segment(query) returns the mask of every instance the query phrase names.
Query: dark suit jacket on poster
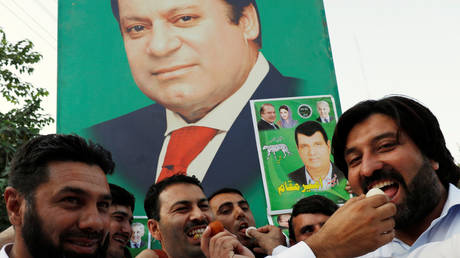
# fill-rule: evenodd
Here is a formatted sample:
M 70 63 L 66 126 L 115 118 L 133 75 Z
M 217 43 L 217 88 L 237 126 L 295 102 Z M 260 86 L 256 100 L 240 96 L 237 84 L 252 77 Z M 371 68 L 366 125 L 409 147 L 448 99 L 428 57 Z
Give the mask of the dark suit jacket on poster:
M 334 121 L 334 117 L 333 116 L 329 116 L 329 122 L 326 123 L 329 123 L 331 122 Z M 315 120 L 318 121 L 319 123 L 323 123 L 321 119 L 321 117 L 319 117 Z
M 93 139 L 112 152 L 113 158 L 116 164 L 116 175 L 122 177 L 126 184 L 136 188 L 138 192 L 146 193 L 150 185 L 154 183 L 159 155 L 163 144 L 166 127 L 166 117 L 165 108 L 157 103 L 148 106 L 114 119 L 101 123 L 88 129 Z M 214 158 L 202 182 L 206 196 L 224 187 L 233 187 L 241 190 L 251 186 L 256 182 L 262 187 L 261 175 L 249 101 L 244 107 L 232 125 Z M 297 96 L 298 85 L 303 81 L 296 79 L 282 76 L 271 63 L 268 73 L 250 99 L 258 99 Z
M 264 120 L 262 118 L 258 123 L 258 130 L 270 130 L 279 129 L 279 128 L 276 124 L 272 125 Z
M 305 166 L 302 167 L 288 174 L 289 179 L 290 179 L 299 184 L 299 185 L 306 184 L 307 184 L 307 180 L 305 172 Z M 337 168 L 333 163 L 332 166 L 332 173 L 331 177 L 334 177 L 334 175 L 338 175 L 337 176 L 338 181 L 340 181 L 345 178 L 344 177 L 343 172 Z
M 138 247 L 134 247 L 134 242 L 131 242 L 130 240 L 129 244 L 130 248 L 141 248 L 145 247 L 146 243 L 142 240 L 141 239 L 140 246 Z

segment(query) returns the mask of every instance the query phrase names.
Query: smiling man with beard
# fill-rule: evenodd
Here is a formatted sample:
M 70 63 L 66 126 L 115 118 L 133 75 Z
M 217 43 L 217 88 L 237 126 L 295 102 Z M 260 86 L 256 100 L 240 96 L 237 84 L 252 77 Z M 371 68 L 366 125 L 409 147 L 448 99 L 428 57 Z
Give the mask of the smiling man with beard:
M 209 206 L 208 201 L 198 180 L 194 177 L 190 177 L 183 175 L 174 175 L 151 186 L 148 191 L 144 202 L 144 206 L 148 219 L 148 227 L 150 232 L 154 238 L 160 241 L 163 249 L 170 258 L 176 258 L 187 257 L 192 258 L 205 257 L 200 248 L 200 244 L 201 236 L 209 223 L 213 220 L 213 216 Z
M 417 248 L 434 241 L 442 241 L 460 233 L 460 192 L 456 185 L 460 177 L 460 172 L 445 144 L 444 138 L 436 118 L 427 108 L 413 100 L 399 96 L 393 96 L 376 101 L 372 100 L 359 103 L 343 114 L 337 125 L 333 140 L 333 149 L 335 164 L 346 174 L 354 192 L 358 194 L 365 193 L 373 188 L 380 188 L 397 207 L 397 213 L 395 219 L 396 236 L 393 241 L 371 253 L 366 257 L 382 257 L 405 256 Z M 451 253 L 452 257 L 459 254 Z
M 105 174 L 112 174 L 114 166 L 110 153 L 99 146 L 92 143 L 88 143 L 81 137 L 70 135 L 47 135 L 37 137 L 31 140 L 17 152 L 11 164 L 9 175 L 9 185 L 4 192 L 4 196 L 9 219 L 15 229 L 14 243 L 4 246 L 0 253 L 0 257 L 14 257 L 18 258 L 39 257 L 104 257 L 107 242 L 103 243 L 106 238 L 109 219 L 108 209 L 111 203 L 111 196 Z
M 113 184 L 109 184 L 112 197 L 112 203 L 109 209 L 110 219 L 109 229 L 110 235 L 110 240 L 107 252 L 107 258 L 130 258 L 131 254 L 127 248 L 127 245 L 132 234 L 131 223 L 133 219 L 133 214 L 135 202 L 134 196 L 123 188 Z

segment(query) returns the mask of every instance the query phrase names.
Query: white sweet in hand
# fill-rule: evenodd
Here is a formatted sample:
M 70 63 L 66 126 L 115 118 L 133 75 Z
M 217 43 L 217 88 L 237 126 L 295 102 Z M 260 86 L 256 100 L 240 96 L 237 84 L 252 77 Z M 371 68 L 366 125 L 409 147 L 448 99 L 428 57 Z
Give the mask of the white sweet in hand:
M 379 188 L 373 188 L 367 192 L 366 197 L 370 197 L 375 195 L 382 194 L 384 195 L 384 192 Z
M 252 236 L 251 236 L 247 233 L 251 230 L 257 230 L 257 228 L 253 226 L 251 226 L 247 228 L 245 232 L 246 236 L 250 238 L 252 238 Z

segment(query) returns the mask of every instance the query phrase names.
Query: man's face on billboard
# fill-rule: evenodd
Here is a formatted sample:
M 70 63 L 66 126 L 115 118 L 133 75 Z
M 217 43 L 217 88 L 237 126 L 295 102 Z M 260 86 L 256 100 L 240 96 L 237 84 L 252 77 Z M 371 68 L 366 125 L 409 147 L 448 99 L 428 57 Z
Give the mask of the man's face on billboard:
M 298 142 L 298 151 L 301 158 L 307 169 L 307 170 L 311 170 L 324 168 L 324 176 L 326 176 L 329 170 L 330 156 L 330 144 L 328 140 L 327 143 L 319 130 L 310 136 L 302 134 L 297 134 Z
M 161 104 L 167 108 L 182 115 L 186 120 L 190 122 L 199 120 L 218 104 L 235 92 L 245 81 L 257 57 L 257 49 L 252 41 L 259 34 L 257 15 L 253 6 L 246 7 L 238 24 L 233 24 L 229 18 L 232 9 L 222 0 L 119 0 L 120 25 L 122 32 L 126 52 L 134 80 L 142 92 L 151 99 Z
M 262 111 L 261 116 L 266 122 L 270 123 L 274 123 L 274 122 L 276 119 L 276 115 L 275 108 L 273 106 L 269 105 L 265 105 L 263 108 L 263 113 Z
M 141 242 L 141 238 L 143 237 L 145 232 L 144 230 L 144 226 L 138 224 L 134 226 L 132 226 L 132 229 L 133 233 L 131 237 L 131 241 L 135 243 L 139 243 Z
M 321 102 L 317 104 L 317 108 L 318 112 L 320 115 L 320 117 L 325 119 L 329 117 L 329 115 L 330 109 L 328 104 L 324 102 Z

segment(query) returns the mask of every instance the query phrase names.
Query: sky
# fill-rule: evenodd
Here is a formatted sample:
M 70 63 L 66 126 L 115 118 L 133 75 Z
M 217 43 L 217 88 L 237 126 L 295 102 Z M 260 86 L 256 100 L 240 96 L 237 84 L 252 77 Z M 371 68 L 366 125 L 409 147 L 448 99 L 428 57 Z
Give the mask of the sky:
M 457 121 L 457 110 L 456 105 L 460 91 L 460 32 L 458 28 L 460 24 L 460 1 L 456 0 L 324 0 L 325 9 L 342 109 L 344 111 L 360 101 L 368 99 L 377 99 L 390 94 L 402 94 L 416 99 L 431 109 L 438 119 L 450 150 L 457 161 L 460 161 L 460 121 Z M 50 95 L 44 102 L 45 112 L 56 118 L 57 47 L 57 0 L 0 0 L 0 25 L 6 33 L 8 41 L 16 41 L 26 38 L 35 43 L 35 50 L 43 55 L 42 61 L 36 65 L 34 74 L 26 79 L 36 86 L 49 89 Z M 43 129 L 41 133 L 52 133 L 56 130 L 54 124 Z M 4 111 L 9 107 L 4 103 L 0 103 L 0 110 Z

